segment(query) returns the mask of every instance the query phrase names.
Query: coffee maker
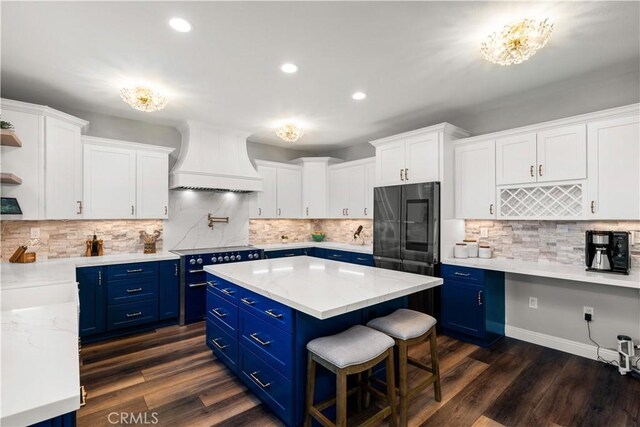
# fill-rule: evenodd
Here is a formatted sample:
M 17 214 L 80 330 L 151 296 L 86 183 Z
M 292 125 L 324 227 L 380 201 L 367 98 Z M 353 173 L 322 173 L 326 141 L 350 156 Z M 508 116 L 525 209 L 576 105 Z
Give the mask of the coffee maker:
M 586 231 L 585 256 L 585 263 L 588 271 L 611 272 L 616 273 L 629 274 L 631 261 L 630 252 L 630 233 L 625 231 L 600 231 L 591 230 Z

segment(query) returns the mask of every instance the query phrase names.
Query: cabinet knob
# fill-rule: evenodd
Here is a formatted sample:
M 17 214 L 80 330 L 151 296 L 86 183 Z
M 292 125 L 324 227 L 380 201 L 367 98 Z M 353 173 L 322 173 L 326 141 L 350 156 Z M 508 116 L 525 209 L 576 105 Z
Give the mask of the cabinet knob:
M 404 181 L 404 169 L 400 169 L 400 177 L 401 181 Z
M 405 175 L 404 173 L 405 177 L 405 180 L 409 180 L 408 173 L 408 168 L 405 168 Z
M 543 165 L 539 165 L 538 170 L 539 176 L 543 176 L 543 171 L 542 173 L 543 167 Z

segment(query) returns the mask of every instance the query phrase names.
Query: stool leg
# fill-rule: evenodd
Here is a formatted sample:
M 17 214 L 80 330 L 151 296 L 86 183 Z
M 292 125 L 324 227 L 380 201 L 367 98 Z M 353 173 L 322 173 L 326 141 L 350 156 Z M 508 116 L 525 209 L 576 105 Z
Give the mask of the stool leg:
M 393 347 L 388 350 L 388 356 L 386 360 L 386 377 L 387 399 L 391 409 L 390 419 L 389 423 L 391 427 L 397 427 L 397 409 L 395 395 L 396 395 L 395 384 L 395 377 L 394 372 L 395 368 L 394 363 L 394 351 Z
M 372 369 L 368 369 L 364 374 L 364 381 L 367 388 L 365 388 L 364 395 L 364 408 L 369 408 L 370 404 L 370 399 L 371 393 L 370 393 L 368 388 L 370 385 L 370 379 L 372 371 Z
M 361 411 L 363 406 L 363 373 L 358 373 L 357 378 L 357 411 Z
M 432 368 L 436 377 L 436 381 L 434 383 L 434 388 L 435 400 L 439 402 L 442 400 L 441 391 L 441 385 L 439 363 L 438 353 L 437 346 L 437 338 L 435 328 L 434 326 L 430 335 L 430 346 L 431 356 Z
M 406 343 L 402 340 L 398 340 L 399 358 L 399 382 L 400 408 L 399 412 L 400 418 L 400 427 L 406 427 L 408 422 L 408 370 L 408 349 Z
M 312 419 L 310 411 L 314 404 L 315 382 L 315 377 L 316 363 L 312 357 L 311 352 L 308 353 L 307 374 L 306 397 L 306 412 L 304 424 L 305 427 L 311 427 L 312 423 Z
M 336 376 L 336 427 L 347 427 L 347 375 L 343 370 L 339 370 Z

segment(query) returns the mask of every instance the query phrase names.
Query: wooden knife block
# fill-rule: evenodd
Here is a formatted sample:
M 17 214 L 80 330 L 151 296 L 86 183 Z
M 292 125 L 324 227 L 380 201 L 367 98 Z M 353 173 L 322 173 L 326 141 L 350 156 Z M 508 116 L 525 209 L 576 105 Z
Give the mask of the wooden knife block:
M 19 246 L 18 248 L 10 258 L 9 261 L 12 263 L 32 263 L 36 261 L 36 252 L 26 252 L 27 248 L 26 246 Z

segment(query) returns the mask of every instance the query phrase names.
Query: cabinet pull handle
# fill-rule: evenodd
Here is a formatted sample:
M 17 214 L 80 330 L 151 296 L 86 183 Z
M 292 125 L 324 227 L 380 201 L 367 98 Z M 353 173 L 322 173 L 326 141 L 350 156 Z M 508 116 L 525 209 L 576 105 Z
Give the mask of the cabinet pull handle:
M 205 271 L 202 269 L 198 269 L 200 270 L 190 270 L 187 272 L 192 273 L 200 273 Z
M 260 339 L 257 335 L 258 334 L 257 332 L 255 333 L 250 334 L 250 336 L 253 340 L 257 342 L 261 345 L 263 346 L 267 346 L 270 345 L 270 341 L 264 341 Z
M 174 275 L 177 276 L 178 276 L 178 265 L 177 263 L 174 265 L 175 269 Z
M 590 204 L 590 207 L 591 213 L 595 213 L 595 201 L 592 200 Z
M 271 383 L 264 383 L 255 375 L 257 375 L 259 371 L 255 371 L 252 373 L 250 373 L 250 376 L 253 381 L 261 387 L 264 388 L 270 387 Z
M 217 283 L 213 281 L 207 281 L 206 283 L 212 287 L 217 287 Z
M 225 313 L 218 312 L 219 308 L 212 308 L 211 311 L 213 313 L 219 317 L 221 318 L 226 316 L 227 314 Z
M 535 167 L 536 166 L 532 165 L 530 167 L 530 176 L 533 177 L 535 176 L 534 171 Z
M 306 215 L 309 216 L 309 209 L 310 208 L 306 207 Z
M 141 267 L 140 269 L 126 270 L 128 274 L 129 273 L 135 273 L 142 272 L 143 270 Z
M 400 169 L 400 177 L 401 181 L 404 181 L 404 169 Z
M 490 208 L 489 210 L 491 215 L 493 215 L 494 204 L 490 204 Z
M 131 215 L 134 215 L 134 205 L 131 205 Z
M 166 205 L 164 208 L 164 215 L 167 215 L 168 213 L 168 208 Z
M 82 201 L 77 201 L 78 207 L 77 214 L 82 214 L 83 210 L 83 208 Z
M 143 288 L 137 288 L 133 289 L 127 289 L 126 292 L 128 293 L 132 293 L 139 292 L 143 290 Z
M 232 290 L 228 288 L 223 288 L 225 289 L 221 289 L 221 292 L 225 294 L 230 296 L 235 294 L 235 291 Z
M 258 216 L 261 216 L 262 212 L 261 208 L 258 208 Z
M 278 216 L 281 216 L 281 208 L 278 208 Z
M 278 314 L 274 313 L 272 309 L 269 309 L 264 311 L 266 314 L 274 318 L 279 319 L 283 317 L 283 315 L 282 314 Z
M 241 299 L 242 302 L 247 305 L 254 305 L 255 303 L 255 301 L 252 301 L 245 297 Z
M 291 257 L 297 255 L 294 253 L 289 253 L 284 255 L 286 257 Z
M 202 283 L 197 283 L 189 284 L 188 286 L 191 288 L 199 287 L 204 286 L 208 283 L 206 282 L 200 282 Z
M 220 345 L 218 342 L 218 340 L 221 338 L 215 338 L 217 339 L 212 339 L 210 340 L 212 344 L 220 350 L 222 350 L 228 347 L 228 345 Z
M 459 276 L 465 277 L 469 277 L 470 275 L 470 273 L 464 273 L 458 272 L 454 272 L 454 275 Z
M 478 291 L 478 295 L 477 298 L 478 302 L 478 306 L 482 306 L 483 304 L 482 298 L 483 292 L 484 291 Z
M 138 311 L 139 312 L 131 313 L 127 313 L 126 316 L 128 318 L 132 317 L 136 317 L 142 315 L 142 312 Z
M 409 180 L 408 173 L 408 168 L 405 168 L 405 180 L 409 181 L 407 180 Z
M 539 165 L 538 170 L 539 176 L 543 176 L 543 174 L 542 169 L 543 171 L 543 165 L 541 165 L 543 164 Z
M 367 216 L 367 209 L 365 206 L 364 211 L 364 215 Z
M 86 405 L 87 393 L 83 384 L 80 388 L 80 407 L 82 407 Z
M 101 285 L 102 283 L 102 271 L 98 271 L 98 284 Z
M 357 259 L 356 257 L 356 260 L 361 261 L 365 261 L 366 259 L 367 258 L 362 258 L 358 257 Z

